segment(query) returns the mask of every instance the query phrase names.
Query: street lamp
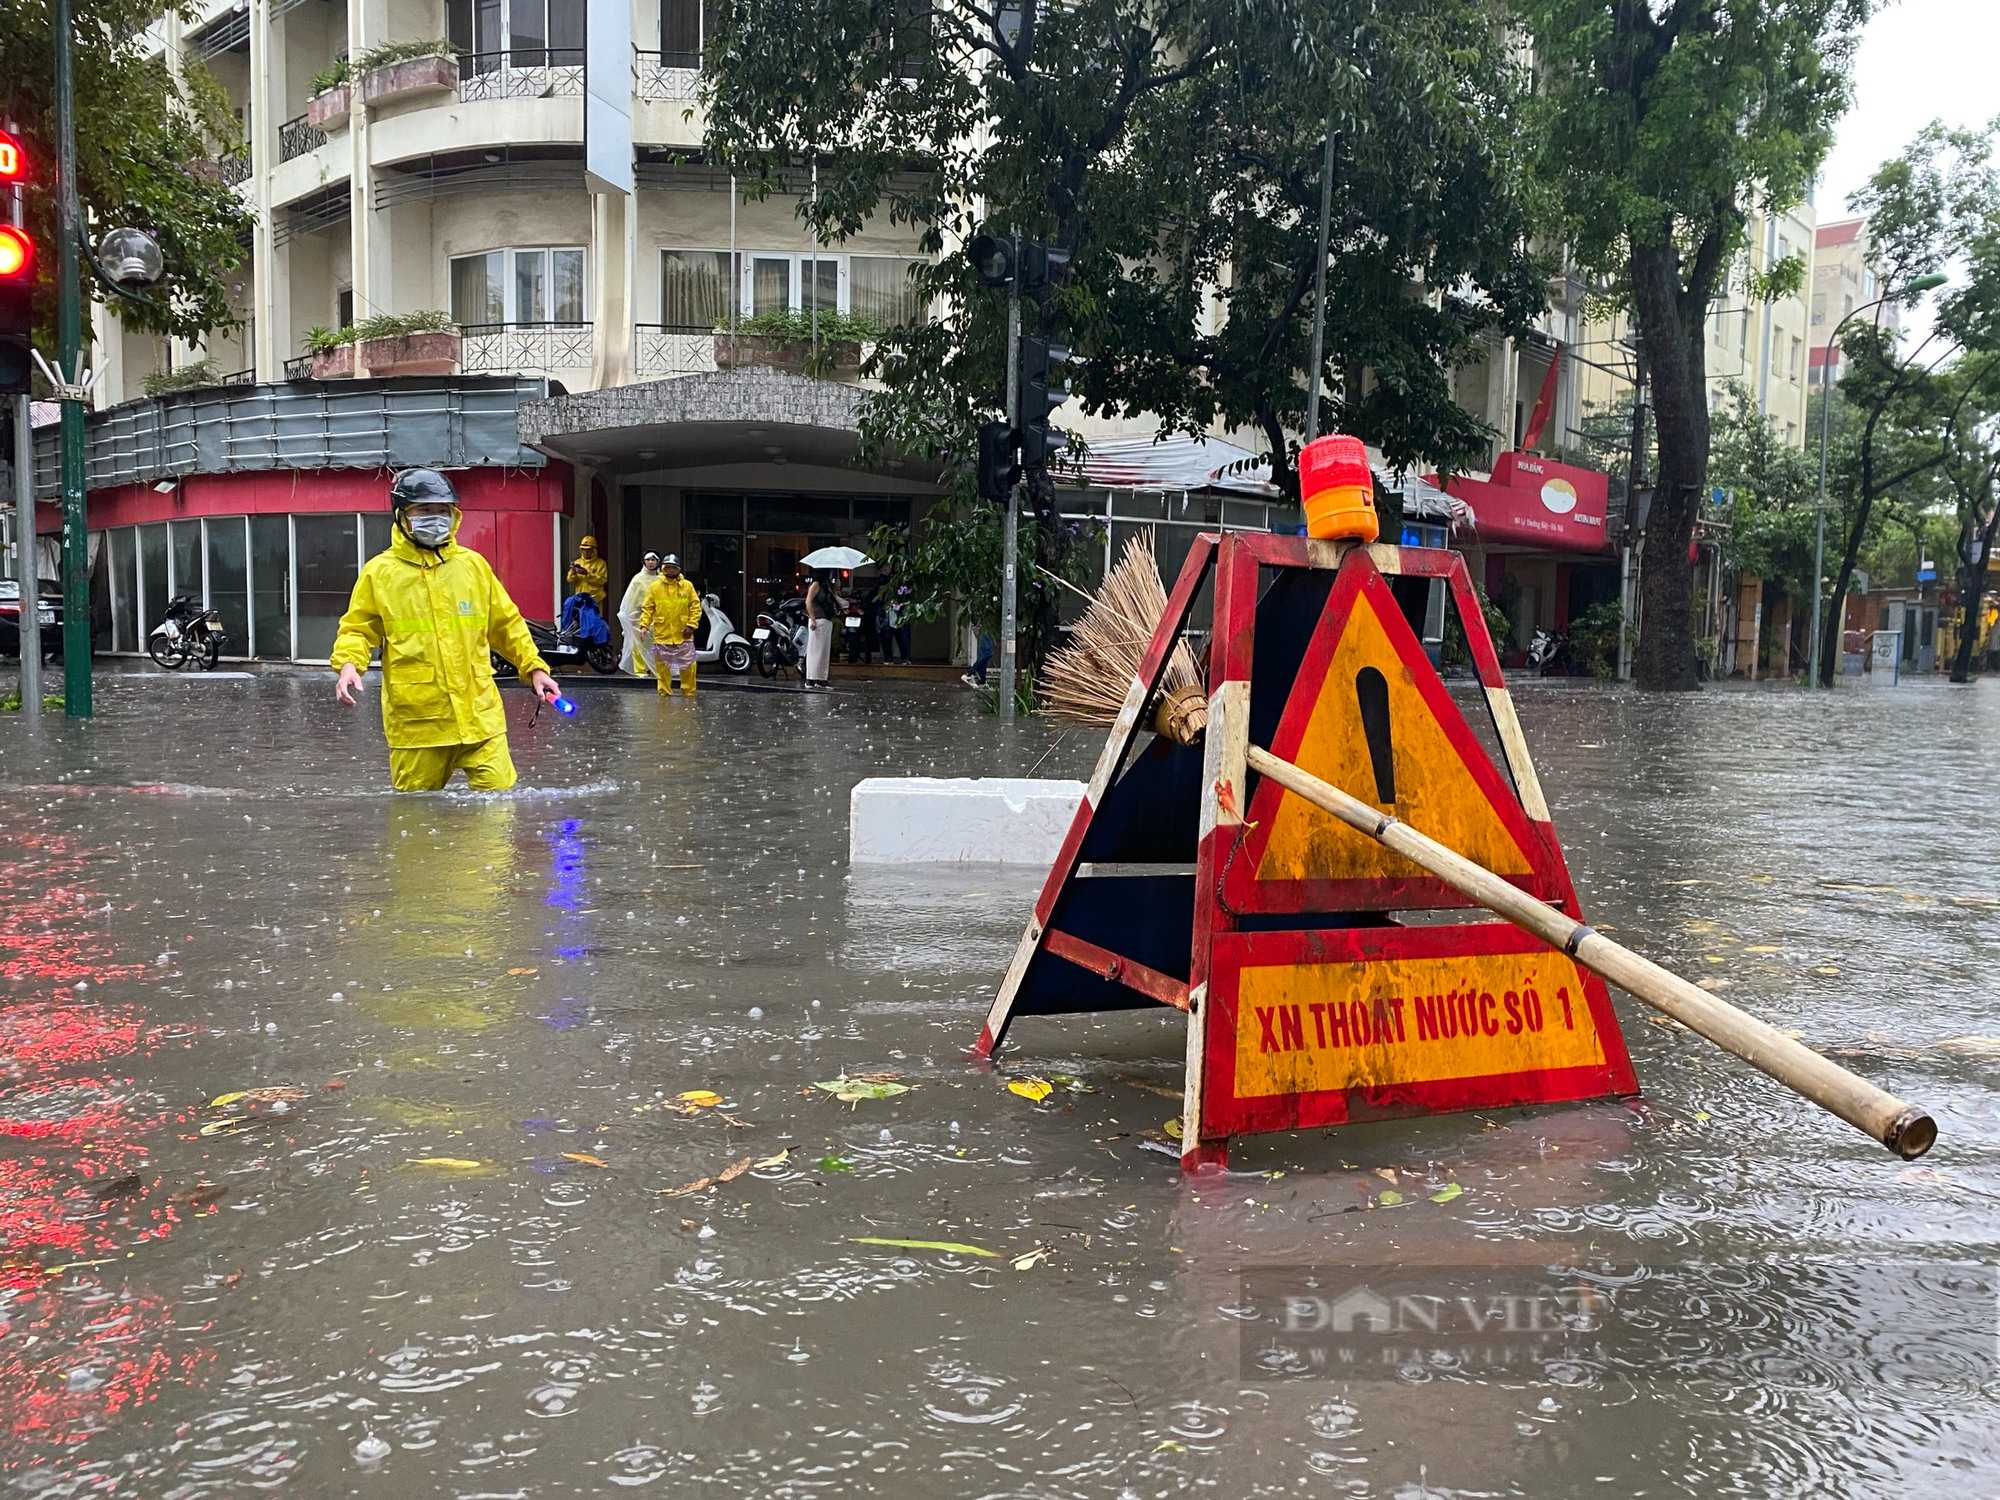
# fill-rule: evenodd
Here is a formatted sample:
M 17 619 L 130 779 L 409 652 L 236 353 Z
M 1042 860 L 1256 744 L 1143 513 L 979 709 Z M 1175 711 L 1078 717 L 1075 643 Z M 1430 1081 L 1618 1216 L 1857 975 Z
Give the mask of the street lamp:
M 1816 502 L 1815 589 L 1810 622 L 1809 685 L 1819 686 L 1823 630 L 1824 540 L 1827 499 L 1827 471 L 1832 389 L 1832 354 L 1841 331 L 1864 312 L 1898 298 L 1931 290 L 1946 283 L 1949 278 L 1940 273 L 1930 273 L 1913 278 L 1903 286 L 1887 292 L 1846 315 L 1828 336 L 1821 368 L 1822 421 L 1820 434 L 1818 494 Z

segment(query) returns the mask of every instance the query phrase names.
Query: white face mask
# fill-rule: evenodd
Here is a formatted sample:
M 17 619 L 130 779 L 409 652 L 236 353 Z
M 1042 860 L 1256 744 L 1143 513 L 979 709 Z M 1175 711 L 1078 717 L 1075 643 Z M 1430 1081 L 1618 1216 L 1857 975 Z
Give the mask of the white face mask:
M 450 539 L 452 528 L 452 519 L 449 515 L 437 516 L 423 516 L 413 515 L 405 518 L 405 524 L 412 538 L 418 545 L 430 548 L 440 547 Z

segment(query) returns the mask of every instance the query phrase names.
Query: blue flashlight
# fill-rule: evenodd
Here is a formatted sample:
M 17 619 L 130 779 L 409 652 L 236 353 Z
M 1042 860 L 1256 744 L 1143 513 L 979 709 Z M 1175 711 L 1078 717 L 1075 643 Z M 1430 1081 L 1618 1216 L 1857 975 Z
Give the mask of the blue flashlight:
M 575 715 L 578 706 L 571 700 L 566 697 L 559 695 L 550 700 L 554 708 L 563 715 Z

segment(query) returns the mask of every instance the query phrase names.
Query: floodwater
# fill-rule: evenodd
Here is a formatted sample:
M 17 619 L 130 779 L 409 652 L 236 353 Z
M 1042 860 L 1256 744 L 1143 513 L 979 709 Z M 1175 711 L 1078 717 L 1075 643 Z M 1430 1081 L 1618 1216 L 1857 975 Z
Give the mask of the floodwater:
M 505 798 L 389 796 L 375 710 L 341 710 L 321 677 L 103 678 L 94 724 L 0 725 L 0 1493 L 34 1496 L 543 1496 L 651 1493 L 763 1496 L 1962 1496 L 2000 1487 L 1991 1263 L 1999 1230 L 2000 686 L 1640 695 L 1530 682 L 1517 695 L 1588 917 L 1936 1113 L 1941 1144 L 1913 1166 L 1619 996 L 1644 1100 L 1358 1126 L 1240 1143 L 1227 1176 L 1183 1180 L 1165 1137 L 1181 1074 L 1178 1014 L 1021 1021 L 997 1072 L 963 1059 L 1022 923 L 1035 878 L 1019 870 L 858 876 L 845 863 L 847 789 L 869 773 L 1087 775 L 1095 734 L 985 719 L 964 692 L 881 682 L 827 696 L 708 690 L 693 704 L 585 683 L 577 718 L 529 725 L 526 697 L 508 695 L 524 790 Z M 1501 1369 L 1432 1352 L 1355 1374 L 1287 1362 L 1247 1281 L 1321 1289 L 1352 1267 L 1440 1266 L 1495 1287 L 1552 1263 L 1591 1279 L 1625 1321 L 1599 1353 Z M 867 1072 L 908 1092 L 842 1103 L 814 1084 Z M 995 1254 L 863 1244 L 867 1238 L 970 1244 Z M 1058 1085 L 1039 1103 L 1006 1087 L 1032 1075 Z

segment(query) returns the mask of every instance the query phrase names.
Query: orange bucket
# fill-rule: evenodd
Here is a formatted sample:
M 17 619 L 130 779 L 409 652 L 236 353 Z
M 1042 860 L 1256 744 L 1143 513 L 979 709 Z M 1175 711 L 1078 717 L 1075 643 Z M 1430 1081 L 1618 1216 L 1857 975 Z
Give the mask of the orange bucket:
M 1300 487 L 1309 537 L 1324 540 L 1350 539 L 1371 543 L 1379 535 L 1379 522 L 1374 503 L 1373 478 L 1362 441 L 1350 435 L 1334 434 L 1314 440 L 1301 451 L 1299 462 Z

